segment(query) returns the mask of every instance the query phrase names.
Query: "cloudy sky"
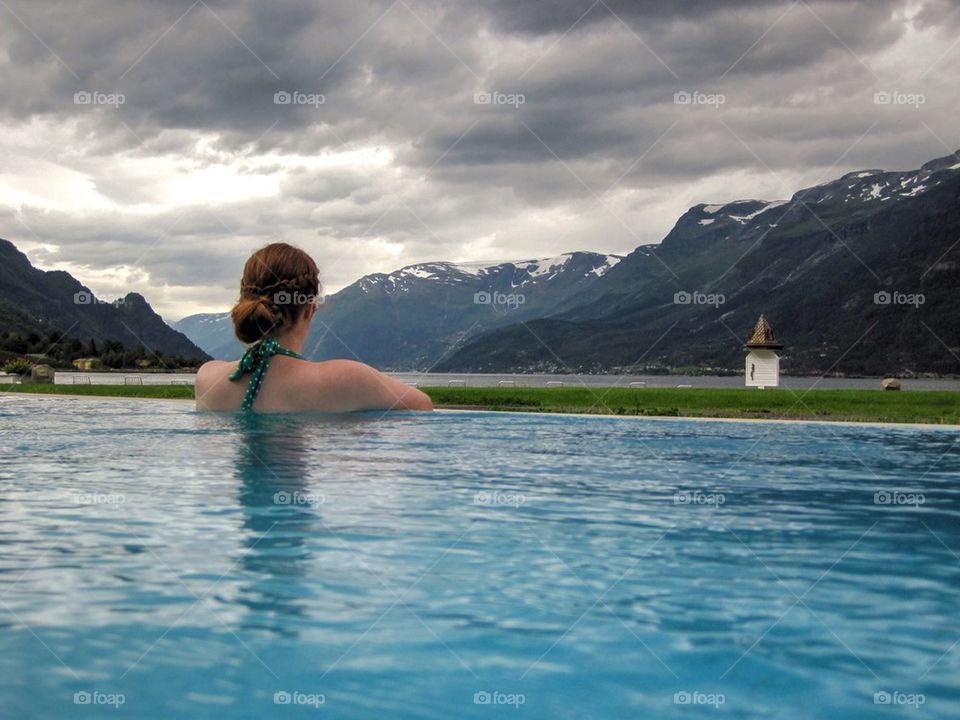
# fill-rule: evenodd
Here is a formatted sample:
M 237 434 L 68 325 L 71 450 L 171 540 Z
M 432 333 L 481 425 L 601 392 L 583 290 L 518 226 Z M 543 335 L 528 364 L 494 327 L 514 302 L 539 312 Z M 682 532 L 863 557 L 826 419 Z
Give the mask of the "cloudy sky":
M 778 199 L 856 168 L 909 169 L 959 148 L 960 3 L 949 0 L 365 0 L 218 0 L 68 1 L 0 0 L 0 236 L 15 242 L 39 267 L 67 269 L 107 299 L 137 289 L 170 321 L 195 312 L 226 310 L 236 295 L 240 269 L 249 251 L 274 239 L 300 244 L 319 260 L 327 289 L 336 290 L 364 274 L 429 260 L 478 261 L 545 257 L 578 248 L 619 254 L 661 239 L 688 205 L 745 198 Z

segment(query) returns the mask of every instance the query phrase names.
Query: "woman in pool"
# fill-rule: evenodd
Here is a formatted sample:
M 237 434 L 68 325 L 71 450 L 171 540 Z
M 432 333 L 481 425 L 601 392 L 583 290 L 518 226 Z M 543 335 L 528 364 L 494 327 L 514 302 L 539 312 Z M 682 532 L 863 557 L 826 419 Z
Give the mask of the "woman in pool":
M 241 283 L 240 297 L 231 312 L 236 337 L 250 346 L 240 362 L 210 361 L 201 366 L 196 379 L 196 405 L 199 410 L 221 411 L 308 411 L 345 412 L 369 410 L 432 410 L 432 403 L 427 395 L 362 363 L 349 360 L 308 361 L 300 355 L 320 298 L 319 271 L 313 259 L 300 249 L 284 243 L 273 243 L 255 252 L 246 262 Z

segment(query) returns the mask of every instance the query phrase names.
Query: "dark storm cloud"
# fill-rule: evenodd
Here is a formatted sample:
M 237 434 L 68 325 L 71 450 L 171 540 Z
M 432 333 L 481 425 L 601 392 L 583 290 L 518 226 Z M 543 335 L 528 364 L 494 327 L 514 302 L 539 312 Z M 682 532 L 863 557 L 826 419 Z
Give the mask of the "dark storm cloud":
M 635 192 L 618 207 L 651 243 L 660 238 L 681 208 L 644 202 L 655 194 L 684 195 L 712 178 L 774 176 L 777 195 L 789 194 L 788 183 L 863 166 L 915 166 L 960 144 L 952 129 L 958 93 L 950 69 L 960 50 L 952 46 L 960 19 L 955 2 L 890 0 L 691 0 L 671 2 L 613 0 L 489 1 L 364 0 L 344 3 L 221 1 L 39 3 L 11 0 L 0 11 L 1 124 L 36 139 L 36 153 L 79 176 L 113 209 L 33 208 L 29 199 L 14 202 L 35 236 L 9 225 L 0 234 L 57 246 L 63 262 L 140 263 L 159 283 L 232 285 L 233 255 L 266 239 L 285 237 L 347 254 L 349 242 L 403 244 L 395 264 L 462 253 L 471 237 L 499 235 L 495 248 L 516 247 L 517 256 L 538 254 L 544 242 L 517 228 L 520 217 L 598 213 L 592 228 L 565 237 L 552 253 L 579 247 L 628 252 L 638 237 L 621 229 L 607 235 L 610 219 L 597 197 Z M 235 174 L 273 184 L 276 193 L 173 208 L 163 193 L 192 174 L 227 165 Z M 311 165 L 310 160 L 374 147 L 393 159 L 381 165 Z M 927 102 L 918 109 L 877 108 L 872 95 L 882 89 L 923 92 Z M 896 57 L 913 33 L 931 31 L 929 57 Z M 123 93 L 117 107 L 74 104 L 75 92 Z M 677 104 L 674 94 L 683 91 L 723 96 L 717 107 Z M 277 92 L 323 95 L 323 102 L 276 104 Z M 523 98 L 512 104 L 476 103 L 481 91 Z M 363 249 L 339 267 L 362 269 Z M 730 192 L 753 197 L 757 189 L 726 184 Z M 155 237 L 177 223 L 162 243 Z
M 655 22 L 659 21 L 685 19 L 708 20 L 717 13 L 757 10 L 782 4 L 768 0 L 727 0 L 720 2 L 713 0 L 676 0 L 669 2 L 658 0 L 571 0 L 516 2 L 509 0 L 493 0 L 482 4 L 490 13 L 501 30 L 534 34 L 547 34 L 566 31 L 575 24 L 584 25 L 600 21 L 604 15 L 615 15 L 625 20 Z
M 596 5 L 560 44 L 549 48 L 552 33 L 570 26 L 586 3 L 446 4 L 440 14 L 424 3 L 370 2 L 328 6 L 319 14 L 312 3 L 171 3 L 124 5 L 108 2 L 46 7 L 22 2 L 11 7 L 51 50 L 14 21 L 4 27 L 14 91 L 5 95 L 4 111 L 17 119 L 37 114 L 94 115 L 113 143 L 132 145 L 154 138 L 162 129 L 197 128 L 222 133 L 224 143 L 246 143 L 276 123 L 263 142 L 311 151 L 370 135 L 407 139 L 433 120 L 460 120 L 464 114 L 489 123 L 481 108 L 471 107 L 473 92 L 484 85 L 523 93 L 547 111 L 599 103 L 593 114 L 601 117 L 610 102 L 648 103 L 669 97 L 681 83 L 715 82 L 790 5 L 758 1 L 721 3 L 611 3 Z M 781 72 L 847 51 L 830 31 L 855 51 L 875 51 L 895 39 L 898 31 L 889 18 L 894 2 L 816 4 L 831 30 L 801 4 L 779 20 L 783 32 L 770 47 L 757 47 L 739 63 L 738 73 Z M 489 57 L 491 42 L 478 31 L 485 27 L 521 27 L 525 33 L 550 33 L 544 58 Z M 117 111 L 73 105 L 74 91 L 123 92 L 126 101 Z M 322 92 L 327 102 L 321 107 L 276 106 L 276 91 Z M 328 124 L 334 132 L 295 136 L 306 127 Z M 422 24 L 428 21 L 437 27 L 437 38 Z M 637 36 L 647 37 L 650 51 L 637 43 Z

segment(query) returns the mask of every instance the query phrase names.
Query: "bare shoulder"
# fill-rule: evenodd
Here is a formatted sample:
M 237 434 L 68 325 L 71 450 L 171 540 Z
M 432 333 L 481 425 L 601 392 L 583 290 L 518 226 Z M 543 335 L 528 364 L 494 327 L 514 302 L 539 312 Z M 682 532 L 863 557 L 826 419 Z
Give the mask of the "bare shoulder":
M 212 360 L 203 364 L 197 372 L 197 380 L 220 376 L 227 370 L 231 371 L 236 367 L 236 362 L 232 362 L 219 360 Z
M 206 388 L 217 383 L 233 371 L 238 366 L 236 362 L 217 360 L 213 360 L 205 363 L 201 366 L 197 372 L 195 383 L 198 389 L 202 391 Z
M 432 410 L 432 402 L 424 393 L 361 362 L 351 360 L 337 359 L 313 364 L 316 379 L 323 395 L 330 404 L 339 408 L 352 410 L 395 409 L 418 410 Z
M 199 368 L 195 380 L 195 386 L 196 406 L 198 410 L 210 410 L 214 411 L 232 409 L 236 402 L 234 395 L 233 383 L 225 382 L 228 377 L 236 367 L 237 363 L 218 360 L 214 360 L 206 363 Z
M 374 377 L 379 372 L 370 366 L 358 361 L 343 359 L 335 359 L 318 362 L 312 364 L 315 371 L 321 378 L 328 378 L 339 381 L 352 379 L 357 380 Z

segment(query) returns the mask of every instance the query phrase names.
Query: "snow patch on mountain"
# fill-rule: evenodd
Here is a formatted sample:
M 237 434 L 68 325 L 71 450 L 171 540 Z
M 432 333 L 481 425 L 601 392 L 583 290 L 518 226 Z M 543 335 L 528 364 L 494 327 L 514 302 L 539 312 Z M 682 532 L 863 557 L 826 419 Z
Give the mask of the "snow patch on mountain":
M 481 262 L 439 262 L 423 263 L 407 266 L 388 274 L 378 273 L 365 276 L 358 281 L 359 290 L 366 293 L 378 287 L 390 292 L 408 292 L 417 282 L 426 281 L 447 284 L 475 283 L 479 279 L 503 272 L 514 272 L 513 268 L 522 271 L 522 275 L 511 282 L 512 287 L 518 287 L 526 283 L 548 281 L 569 270 L 570 263 L 579 255 L 595 257 L 596 261 L 583 275 L 600 277 L 621 260 L 621 256 L 590 253 L 565 253 L 554 257 L 497 263 Z
M 544 259 L 528 261 L 521 263 L 517 263 L 518 268 L 525 265 L 524 269 L 531 278 L 537 278 L 548 274 L 552 277 L 562 270 L 571 259 L 570 254 L 566 254 Z
M 514 263 L 517 267 L 525 270 L 530 280 L 537 280 L 541 278 L 549 280 L 566 271 L 568 266 L 575 257 L 576 253 L 566 253 L 561 255 L 549 258 Z M 584 273 L 584 276 L 593 275 L 600 277 L 622 260 L 622 256 L 612 255 L 596 255 L 598 261 L 591 269 Z
M 738 200 L 725 204 L 706 204 L 695 207 L 702 213 L 709 215 L 716 215 L 722 211 L 722 215 L 729 219 L 741 224 L 746 224 L 758 216 L 767 211 L 791 202 L 787 200 L 768 201 L 756 200 Z M 714 223 L 718 218 L 701 218 L 696 222 L 701 226 L 708 226 Z M 750 210 L 759 203 L 759 208 L 750 212 Z
M 202 313 L 188 316 L 177 321 L 170 322 L 169 325 L 175 329 L 186 334 L 185 328 L 203 328 L 226 324 L 232 325 L 232 320 L 229 312 L 224 313 Z
M 595 267 L 587 274 L 593 274 L 598 277 L 601 277 L 612 268 L 618 264 L 623 258 L 622 256 L 612 255 L 607 255 L 604 264 Z
M 436 271 L 429 271 L 421 267 L 413 267 L 403 270 L 400 274 L 421 278 L 430 278 L 436 275 Z
M 846 192 L 841 195 L 844 204 L 854 202 L 884 202 L 898 198 L 912 198 L 936 187 L 946 181 L 950 175 L 960 169 L 960 163 L 947 165 L 945 158 L 927 164 L 917 171 L 897 172 L 870 171 L 849 174 L 840 179 L 844 182 Z M 868 178 L 868 182 L 856 182 Z
M 779 200 L 766 203 L 762 208 L 750 214 L 739 216 L 729 215 L 730 218 L 742 224 L 744 224 L 763 213 L 774 208 L 787 204 L 790 201 L 784 200 Z

